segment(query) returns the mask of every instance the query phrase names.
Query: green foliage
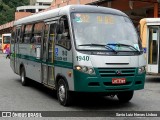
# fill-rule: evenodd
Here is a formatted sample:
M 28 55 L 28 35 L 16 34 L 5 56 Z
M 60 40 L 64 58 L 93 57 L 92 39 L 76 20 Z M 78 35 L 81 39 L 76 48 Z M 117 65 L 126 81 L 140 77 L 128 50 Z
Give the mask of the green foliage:
M 14 16 L 16 9 L 16 7 L 22 6 L 29 5 L 29 0 L 0 0 L 0 25 L 4 24 L 8 22 L 10 22 L 14 20 Z

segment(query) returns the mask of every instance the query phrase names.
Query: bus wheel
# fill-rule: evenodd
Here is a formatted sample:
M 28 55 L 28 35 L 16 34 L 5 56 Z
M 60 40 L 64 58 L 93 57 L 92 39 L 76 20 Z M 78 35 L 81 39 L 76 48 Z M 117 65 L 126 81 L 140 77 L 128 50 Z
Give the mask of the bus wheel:
M 128 102 L 132 99 L 134 92 L 135 91 L 125 91 L 127 92 L 122 92 L 117 94 L 117 96 L 119 100 L 119 101 L 124 103 Z
M 66 106 L 70 105 L 71 101 L 71 97 L 70 93 L 68 89 L 68 87 L 66 83 L 63 79 L 61 79 L 58 81 L 57 88 L 57 93 L 58 101 L 59 101 L 61 105 Z
M 20 77 L 22 85 L 25 86 L 27 85 L 27 80 L 25 70 L 23 66 L 20 70 Z

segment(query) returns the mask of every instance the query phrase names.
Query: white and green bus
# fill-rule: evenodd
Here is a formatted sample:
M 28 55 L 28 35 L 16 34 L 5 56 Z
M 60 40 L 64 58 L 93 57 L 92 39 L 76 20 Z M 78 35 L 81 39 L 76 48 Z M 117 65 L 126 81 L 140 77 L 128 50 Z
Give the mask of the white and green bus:
M 117 95 L 118 99 L 123 102 L 129 102 L 133 96 L 134 90 L 139 90 L 144 88 L 145 76 L 145 68 L 146 62 L 143 54 L 141 42 L 131 21 L 126 14 L 118 10 L 109 8 L 85 5 L 70 5 L 36 14 L 15 21 L 12 34 L 11 47 L 11 56 L 10 61 L 13 71 L 20 76 L 22 85 L 27 85 L 28 81 L 28 78 L 32 79 L 52 89 L 56 89 L 59 102 L 65 106 L 71 104 L 72 92 L 94 93 L 98 94 L 103 93 L 106 95 Z

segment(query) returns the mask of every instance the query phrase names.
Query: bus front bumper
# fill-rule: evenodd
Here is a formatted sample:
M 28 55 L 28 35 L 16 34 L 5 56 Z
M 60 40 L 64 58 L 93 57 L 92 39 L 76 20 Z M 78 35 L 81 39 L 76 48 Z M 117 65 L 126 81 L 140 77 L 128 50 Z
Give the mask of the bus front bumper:
M 80 92 L 119 92 L 126 91 L 137 90 L 144 89 L 145 75 L 145 73 L 140 74 L 136 74 L 133 76 L 122 76 L 118 77 L 116 76 L 102 77 L 99 75 L 94 75 L 96 76 L 89 75 L 85 73 L 80 72 L 75 70 L 74 73 L 74 87 L 75 91 Z M 116 78 L 122 78 L 126 80 L 127 81 L 123 84 L 114 84 L 113 85 L 112 80 Z

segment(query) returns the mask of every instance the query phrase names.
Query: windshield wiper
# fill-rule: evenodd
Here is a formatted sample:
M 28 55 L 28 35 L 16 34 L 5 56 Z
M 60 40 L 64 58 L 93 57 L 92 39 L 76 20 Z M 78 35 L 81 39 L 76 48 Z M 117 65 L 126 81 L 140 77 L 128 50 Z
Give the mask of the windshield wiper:
M 92 44 L 82 44 L 77 46 L 100 46 L 104 47 L 104 45 L 100 44 L 94 44 L 90 43 Z
M 115 50 L 107 44 L 108 45 L 98 44 L 94 44 L 90 43 L 92 44 L 87 44 L 77 45 L 80 46 L 101 46 L 107 48 L 105 49 L 110 49 L 111 50 L 117 54 L 117 51 Z
M 124 44 L 116 43 L 113 43 L 109 44 L 106 45 L 120 46 L 123 46 L 127 47 L 132 48 L 137 52 L 141 53 L 141 51 L 140 51 L 131 45 Z
M 106 46 L 105 44 L 105 48 L 108 48 L 115 52 L 117 55 L 117 51 L 111 47 L 107 44 Z

